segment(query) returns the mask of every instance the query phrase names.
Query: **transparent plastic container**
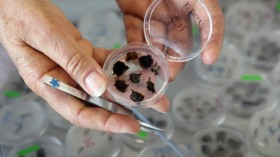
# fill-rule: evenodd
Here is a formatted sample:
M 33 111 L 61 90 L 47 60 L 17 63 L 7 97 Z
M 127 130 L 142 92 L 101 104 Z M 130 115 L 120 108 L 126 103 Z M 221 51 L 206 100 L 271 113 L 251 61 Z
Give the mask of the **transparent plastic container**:
M 171 116 L 167 114 L 163 114 L 155 111 L 151 109 L 144 109 L 141 113 L 148 119 L 151 124 L 162 129 L 166 131 L 165 134 L 165 136 L 169 139 L 173 136 L 175 129 Z M 143 131 L 140 131 L 138 134 L 134 135 L 129 134 L 125 134 L 121 135 L 122 140 L 127 144 L 127 146 L 135 150 L 140 150 L 149 144 L 156 142 L 160 140 L 157 135 Z
M 48 121 L 45 113 L 42 107 L 37 103 L 33 101 L 28 101 L 30 102 L 24 102 L 16 104 L 11 104 L 3 107 L 0 111 L 0 143 L 5 144 L 3 145 L 13 146 L 18 145 L 20 140 L 21 141 L 30 140 L 30 141 L 43 134 L 47 128 L 48 124 Z
M 104 47 L 110 49 L 115 48 L 121 45 L 125 45 L 125 32 L 123 23 L 122 19 L 118 14 L 117 10 L 114 10 L 116 11 L 109 9 L 111 10 L 105 10 L 98 12 L 95 11 L 84 14 L 79 20 L 77 26 L 85 38 L 89 40 L 95 47 Z
M 31 91 L 24 82 L 17 72 L 14 72 L 8 76 L 6 82 L 4 82 L 3 86 L 0 90 L 0 102 L 4 105 L 10 104 L 27 101 L 35 100 L 38 96 Z
M 164 143 L 160 142 L 162 143 L 157 143 L 151 144 L 147 146 L 139 153 L 138 157 L 180 157 L 172 148 Z M 191 157 L 191 153 L 187 147 L 185 145 L 181 144 L 176 144 L 176 145 L 183 154 L 187 157 Z
M 192 132 L 196 131 L 201 128 L 204 128 L 205 126 L 218 125 L 222 124 L 225 119 L 225 109 L 223 101 L 220 94 L 216 93 L 210 88 L 202 87 L 204 88 L 189 88 L 185 91 L 181 91 L 178 95 L 176 95 L 173 101 L 172 108 L 172 114 L 177 125 L 180 127 Z
M 245 1 L 243 0 L 236 3 L 229 8 L 225 15 L 226 23 L 226 33 L 228 36 L 231 42 L 235 43 L 238 47 L 242 46 L 243 38 L 250 32 L 258 32 L 262 30 L 268 30 L 272 28 L 274 18 L 274 14 L 272 10 L 266 1 L 260 2 L 262 1 L 251 1 L 247 0 Z
M 192 150 L 195 157 L 246 157 L 250 157 L 251 151 L 250 144 L 242 134 L 236 130 L 232 128 L 224 126 L 220 127 L 212 127 L 203 129 L 197 132 L 194 137 L 192 143 Z
M 240 50 L 236 47 L 234 45 L 225 43 L 221 51 L 221 54 L 218 60 L 212 65 L 205 65 L 200 58 L 196 58 L 195 63 L 195 68 L 194 68 L 197 75 L 202 79 L 208 83 L 216 85 L 222 85 L 226 84 L 231 77 L 240 69 L 243 63 L 242 58 L 240 54 Z
M 77 127 L 76 126 L 72 126 L 68 131 L 66 136 L 65 139 L 65 153 L 66 157 L 120 157 L 122 153 L 123 146 L 122 142 L 117 134 L 107 133 L 95 130 L 86 129 Z
M 279 124 L 280 120 L 280 110 L 278 107 L 278 109 L 262 111 L 255 114 L 251 119 L 249 132 L 252 144 L 259 152 L 267 156 L 274 157 L 278 157 L 280 153 L 280 128 Z
M 185 62 L 190 60 L 199 55 L 205 48 L 209 42 L 212 32 L 212 20 L 208 10 L 204 4 L 199 0 L 182 1 L 178 0 L 173 1 L 167 0 L 155 0 L 150 6 L 147 11 L 144 20 L 144 33 L 147 44 L 130 44 L 114 51 L 109 56 L 106 61 L 103 68 L 109 78 L 109 83 L 108 92 L 117 102 L 125 106 L 147 107 L 147 105 L 151 104 L 160 98 L 165 92 L 168 81 L 168 74 L 169 72 L 167 64 L 168 61 L 175 62 Z M 139 83 L 136 81 L 132 83 L 130 79 L 130 75 L 131 73 L 141 74 Z M 205 40 L 201 41 L 200 35 L 201 33 L 205 34 Z M 150 77 L 153 85 L 147 86 Z M 122 87 L 117 88 L 115 84 L 117 79 L 119 81 L 118 85 Z M 131 95 L 138 98 L 136 99 L 131 99 Z
M 18 146 L 13 148 L 10 152 L 8 157 L 16 157 L 20 156 L 29 157 L 35 157 L 33 156 L 40 157 L 64 157 L 64 149 L 63 145 L 60 140 L 55 137 L 49 136 L 40 136 L 35 140 L 31 142 L 19 142 L 22 143 Z
M 262 110 L 266 108 L 272 108 L 276 106 L 278 101 L 276 95 L 275 89 L 271 81 L 267 77 L 266 75 L 257 71 L 252 70 L 252 71 L 248 70 L 248 71 L 241 72 L 232 78 L 224 89 L 225 97 L 227 106 L 231 111 L 237 115 L 247 118 L 251 116 L 258 111 Z
M 258 70 L 262 70 L 264 72 L 271 72 L 272 70 L 280 60 L 280 47 L 279 40 L 280 36 L 272 32 L 267 31 L 269 32 L 264 32 L 252 33 L 247 36 L 244 40 L 244 51 L 245 61 Z

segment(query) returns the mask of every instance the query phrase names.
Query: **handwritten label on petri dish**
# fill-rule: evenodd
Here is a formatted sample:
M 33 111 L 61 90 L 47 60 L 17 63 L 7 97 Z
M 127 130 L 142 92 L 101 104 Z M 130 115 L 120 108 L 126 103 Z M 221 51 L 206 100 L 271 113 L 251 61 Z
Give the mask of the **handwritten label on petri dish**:
M 23 150 L 18 151 L 17 156 L 19 157 L 23 157 L 32 153 L 35 152 L 39 151 L 41 148 L 39 145 L 36 145 L 32 146 Z
M 149 133 L 144 131 L 139 131 L 141 132 L 138 132 L 136 136 L 139 138 L 143 139 L 147 139 L 149 135 Z
M 241 80 L 246 81 L 262 81 L 262 77 L 258 75 L 243 75 L 242 77 L 241 75 Z

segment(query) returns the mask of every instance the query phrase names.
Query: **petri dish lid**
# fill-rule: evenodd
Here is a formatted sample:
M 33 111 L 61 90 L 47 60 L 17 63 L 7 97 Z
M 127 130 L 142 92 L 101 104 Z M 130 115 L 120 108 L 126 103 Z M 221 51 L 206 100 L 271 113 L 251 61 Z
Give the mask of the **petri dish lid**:
M 195 157 L 200 157 L 220 156 L 225 157 L 250 157 L 251 151 L 250 145 L 245 136 L 235 129 L 227 126 L 221 126 L 219 127 L 210 127 L 202 129 L 195 134 L 192 141 L 192 151 Z
M 0 111 L 0 143 L 10 146 L 14 146 L 20 144 L 17 142 L 27 140 L 31 140 L 43 134 L 45 130 L 46 130 L 48 125 L 48 121 L 44 111 L 42 107 L 37 103 L 33 101 L 28 101 L 30 102 L 26 102 L 15 104 L 10 104 L 3 107 Z
M 195 131 L 206 126 L 213 125 L 219 125 L 223 122 L 225 118 L 224 113 L 225 115 L 225 108 L 220 94 L 215 93 L 214 89 L 203 87 L 201 88 L 188 88 L 188 90 L 181 91 L 178 95 L 176 95 L 173 101 L 172 109 L 172 113 L 175 121 L 180 127 L 185 128 L 189 131 Z
M 211 84 L 219 85 L 223 85 L 227 83 L 230 78 L 240 69 L 243 63 L 240 51 L 236 46 L 228 43 L 224 43 L 223 48 L 222 46 L 221 54 L 218 60 L 212 65 L 206 65 L 202 62 L 201 58 L 196 58 L 195 63 L 195 71 L 198 76 L 205 81 Z
M 82 128 L 76 127 L 77 126 L 72 126 L 68 131 L 66 135 L 65 142 L 65 156 L 68 157 L 117 157 L 121 154 L 123 146 L 122 142 L 117 134 L 107 133 L 101 131 Z
M 279 155 L 280 153 L 280 149 L 279 151 L 280 145 L 280 128 L 279 124 L 280 120 L 280 110 L 279 108 L 277 109 L 261 111 L 255 114 L 252 118 L 250 124 L 249 134 L 251 139 L 252 145 L 260 152 L 268 156 L 274 157 Z
M 55 137 L 49 136 L 41 136 L 32 142 L 21 142 L 21 144 L 19 146 L 15 147 L 10 151 L 9 156 L 10 157 L 16 157 L 20 156 L 29 157 L 36 156 L 53 157 L 64 157 L 64 149 L 63 145 L 60 140 Z
M 171 147 L 166 144 L 161 142 L 162 143 L 155 143 L 147 146 L 139 153 L 138 157 L 179 157 L 179 156 Z M 186 156 L 191 156 L 191 152 L 189 150 L 185 145 L 181 144 L 175 144 L 180 151 Z
M 210 14 L 208 10 L 204 4 L 201 0 L 190 0 L 186 1 L 176 0 L 155 0 L 150 6 L 147 11 L 144 20 L 144 33 L 146 40 L 148 44 L 164 53 L 166 57 L 169 61 L 178 62 L 183 62 L 188 61 L 199 55 L 206 47 L 210 40 L 212 32 L 212 19 Z M 204 34 L 204 40 L 200 39 L 201 34 Z

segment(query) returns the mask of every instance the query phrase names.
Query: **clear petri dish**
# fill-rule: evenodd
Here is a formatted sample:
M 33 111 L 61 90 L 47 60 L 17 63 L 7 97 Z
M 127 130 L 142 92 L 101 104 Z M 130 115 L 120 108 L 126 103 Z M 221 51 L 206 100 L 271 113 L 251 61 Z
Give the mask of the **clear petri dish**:
M 7 79 L 8 79 L 0 90 L 0 102 L 4 104 L 3 105 L 11 104 L 19 102 L 29 101 L 31 100 L 35 100 L 38 96 L 31 91 L 24 82 L 22 78 L 20 77 L 18 73 L 13 73 L 9 75 Z
M 222 48 L 220 57 L 219 58 L 214 65 L 205 65 L 200 58 L 196 58 L 195 63 L 195 68 L 194 68 L 197 75 L 202 79 L 208 83 L 216 85 L 223 85 L 228 82 L 229 79 L 239 70 L 243 63 L 240 54 L 240 50 L 235 47 L 234 45 L 225 43 Z
M 231 6 L 228 11 L 227 11 L 225 16 L 226 18 L 226 33 L 228 36 L 231 42 L 235 42 L 234 43 L 239 46 L 242 46 L 242 42 L 244 37 L 250 32 L 258 32 L 262 30 L 267 30 L 271 29 L 273 25 L 274 15 L 273 11 L 272 10 L 268 5 L 268 3 L 259 1 L 252 1 L 246 0 L 248 1 L 240 1 Z
M 87 12 L 86 14 L 82 15 L 77 24 L 78 29 L 80 30 L 84 37 L 94 44 L 95 47 L 104 47 L 110 49 L 114 48 L 118 48 L 120 45 L 124 45 L 125 43 L 125 34 L 124 25 L 121 16 L 118 15 L 118 10 L 114 10 L 110 9 L 111 10 L 104 10 L 97 12 L 96 11 L 92 12 Z
M 12 104 L 4 106 L 0 111 L 0 143 L 10 146 L 14 146 L 19 144 L 19 141 L 32 140 L 37 137 L 43 134 L 47 128 L 48 124 L 48 121 L 45 113 L 42 107 L 37 103 L 33 101 L 28 101 L 30 102 L 24 102 L 16 104 Z
M 198 89 L 192 88 L 187 89 L 189 90 L 182 91 L 177 95 L 174 98 L 172 106 L 172 113 L 174 120 L 178 126 L 192 132 L 196 131 L 201 128 L 204 128 L 205 126 L 218 125 L 222 124 L 225 119 L 225 109 L 223 101 L 218 93 L 216 93 L 210 88 L 203 87 Z
M 272 82 L 268 79 L 266 75 L 259 72 L 249 71 L 241 72 L 232 78 L 224 89 L 225 96 L 227 107 L 234 113 L 239 116 L 245 117 L 249 117 L 258 111 L 262 110 L 266 108 L 274 108 L 277 104 L 275 89 L 272 84 Z
M 280 109 L 268 110 L 259 112 L 254 115 L 251 120 L 250 125 L 249 133 L 250 135 L 252 145 L 261 153 L 267 156 L 274 157 L 279 156 L 280 152 L 279 147 L 280 149 L 280 128 L 279 124 L 280 120 Z
M 167 61 L 178 62 L 183 62 L 188 61 L 199 55 L 206 47 L 210 39 L 212 32 L 212 20 L 208 10 L 204 4 L 200 1 L 194 0 L 186 1 L 188 2 L 177 0 L 173 1 L 167 0 L 154 0 L 146 12 L 144 20 L 144 33 L 147 44 L 130 44 L 114 51 L 108 57 L 103 68 L 106 73 L 109 77 L 109 83 L 108 92 L 117 102 L 125 106 L 137 106 L 146 107 L 147 104 L 151 104 L 160 98 L 163 94 L 165 92 L 168 81 L 168 72 Z M 131 72 L 141 73 L 140 80 L 144 78 L 144 82 L 130 84 L 129 76 Z M 117 90 L 114 85 L 116 80 L 122 80 L 121 86 L 121 90 Z M 206 35 L 205 40 L 201 41 L 200 34 L 202 33 Z M 149 79 L 150 77 L 155 89 L 151 83 L 148 90 L 147 89 Z M 137 101 L 130 98 L 131 95 L 137 97 Z M 137 91 L 134 87 L 132 91 L 131 86 L 137 86 Z M 128 62 L 126 57 L 129 53 L 130 55 Z M 114 67 L 116 68 L 114 73 Z
M 242 134 L 233 128 L 223 126 L 221 127 L 212 127 L 203 129 L 197 132 L 194 136 L 192 143 L 192 151 L 195 157 L 214 157 L 218 156 L 223 157 L 250 157 L 251 151 L 250 144 Z
M 31 142 L 21 142 L 21 144 L 20 145 L 13 148 L 10 152 L 8 157 L 35 157 L 33 156 L 40 157 L 64 157 L 64 149 L 63 145 L 60 140 L 55 137 L 51 136 L 40 136 L 35 140 Z
M 271 72 L 272 70 L 280 60 L 280 45 L 278 41 L 280 36 L 272 32 L 260 32 L 258 33 L 253 33 L 247 36 L 244 40 L 244 52 L 245 59 L 244 59 L 247 63 L 253 67 L 258 70 L 262 70 L 264 72 Z
M 151 124 L 162 129 L 166 131 L 165 134 L 165 136 L 169 139 L 173 136 L 175 129 L 171 116 L 167 114 L 163 114 L 155 111 L 151 109 L 145 109 L 145 110 L 140 112 L 148 119 Z M 138 134 L 134 135 L 129 134 L 125 134 L 121 135 L 122 140 L 126 143 L 127 146 L 135 150 L 140 150 L 142 149 L 149 144 L 156 142 L 160 140 L 157 135 L 143 131 L 140 131 Z
M 63 130 L 67 130 L 73 125 L 63 117 L 60 115 L 53 109 L 49 106 L 47 108 L 49 116 L 51 123 L 57 127 L 63 129 Z
M 110 133 L 107 133 L 95 130 L 86 129 L 77 127 L 76 126 L 72 126 L 68 131 L 66 136 L 65 139 L 65 153 L 66 157 L 117 157 L 121 156 L 123 145 L 118 135 Z
M 164 143 L 155 143 L 147 146 L 139 153 L 138 157 L 180 157 L 171 147 Z M 190 151 L 185 145 L 181 144 L 175 144 L 180 151 L 187 157 L 189 157 L 191 156 L 191 152 Z

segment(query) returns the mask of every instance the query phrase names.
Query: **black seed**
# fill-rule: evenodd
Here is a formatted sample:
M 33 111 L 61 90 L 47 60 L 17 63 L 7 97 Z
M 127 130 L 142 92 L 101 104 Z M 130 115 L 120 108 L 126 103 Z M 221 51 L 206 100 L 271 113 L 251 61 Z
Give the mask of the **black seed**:
M 217 133 L 216 137 L 216 141 L 219 142 L 224 143 L 226 139 L 226 133 L 222 131 L 221 131 Z
M 126 56 L 126 59 L 124 60 L 128 61 L 138 59 L 138 55 L 135 51 L 133 52 L 128 52 Z
M 148 56 L 143 56 L 139 58 L 139 62 L 141 67 L 145 69 L 146 69 L 152 66 L 153 62 L 152 56 L 150 55 L 146 55 Z
M 207 135 L 203 136 L 201 140 L 206 143 L 210 143 L 214 141 L 213 140 L 210 135 Z
M 43 150 L 42 148 L 38 150 L 36 155 L 38 156 L 36 157 L 45 157 L 45 153 L 44 148 Z
M 204 153 L 206 155 L 210 155 L 211 153 L 211 148 L 206 145 L 202 145 L 201 148 L 202 153 Z
M 140 102 L 144 100 L 144 96 L 140 93 L 133 90 L 132 89 L 132 94 L 130 96 L 131 100 L 133 100 L 135 102 Z
M 152 66 L 151 71 L 154 72 L 155 75 L 159 75 L 160 66 L 156 65 L 158 64 L 156 63 Z
M 227 142 L 228 147 L 234 150 L 239 150 L 242 144 L 242 142 L 232 139 L 229 139 Z
M 129 67 L 125 65 L 126 64 L 120 61 L 119 61 L 115 63 L 113 67 L 113 74 L 117 75 L 118 77 L 122 75 L 123 73 L 129 69 Z
M 140 77 L 142 73 L 139 74 L 133 73 L 131 74 L 130 75 L 130 80 L 134 83 L 139 83 L 140 81 Z
M 114 87 L 115 85 L 116 89 L 120 90 L 119 91 L 124 93 L 129 85 L 124 82 L 126 81 L 122 80 L 118 80 L 118 78 L 115 82 Z
M 152 83 L 149 77 L 149 81 L 145 82 L 147 83 L 147 89 L 153 93 L 156 93 L 155 88 L 155 86 L 153 82 Z

